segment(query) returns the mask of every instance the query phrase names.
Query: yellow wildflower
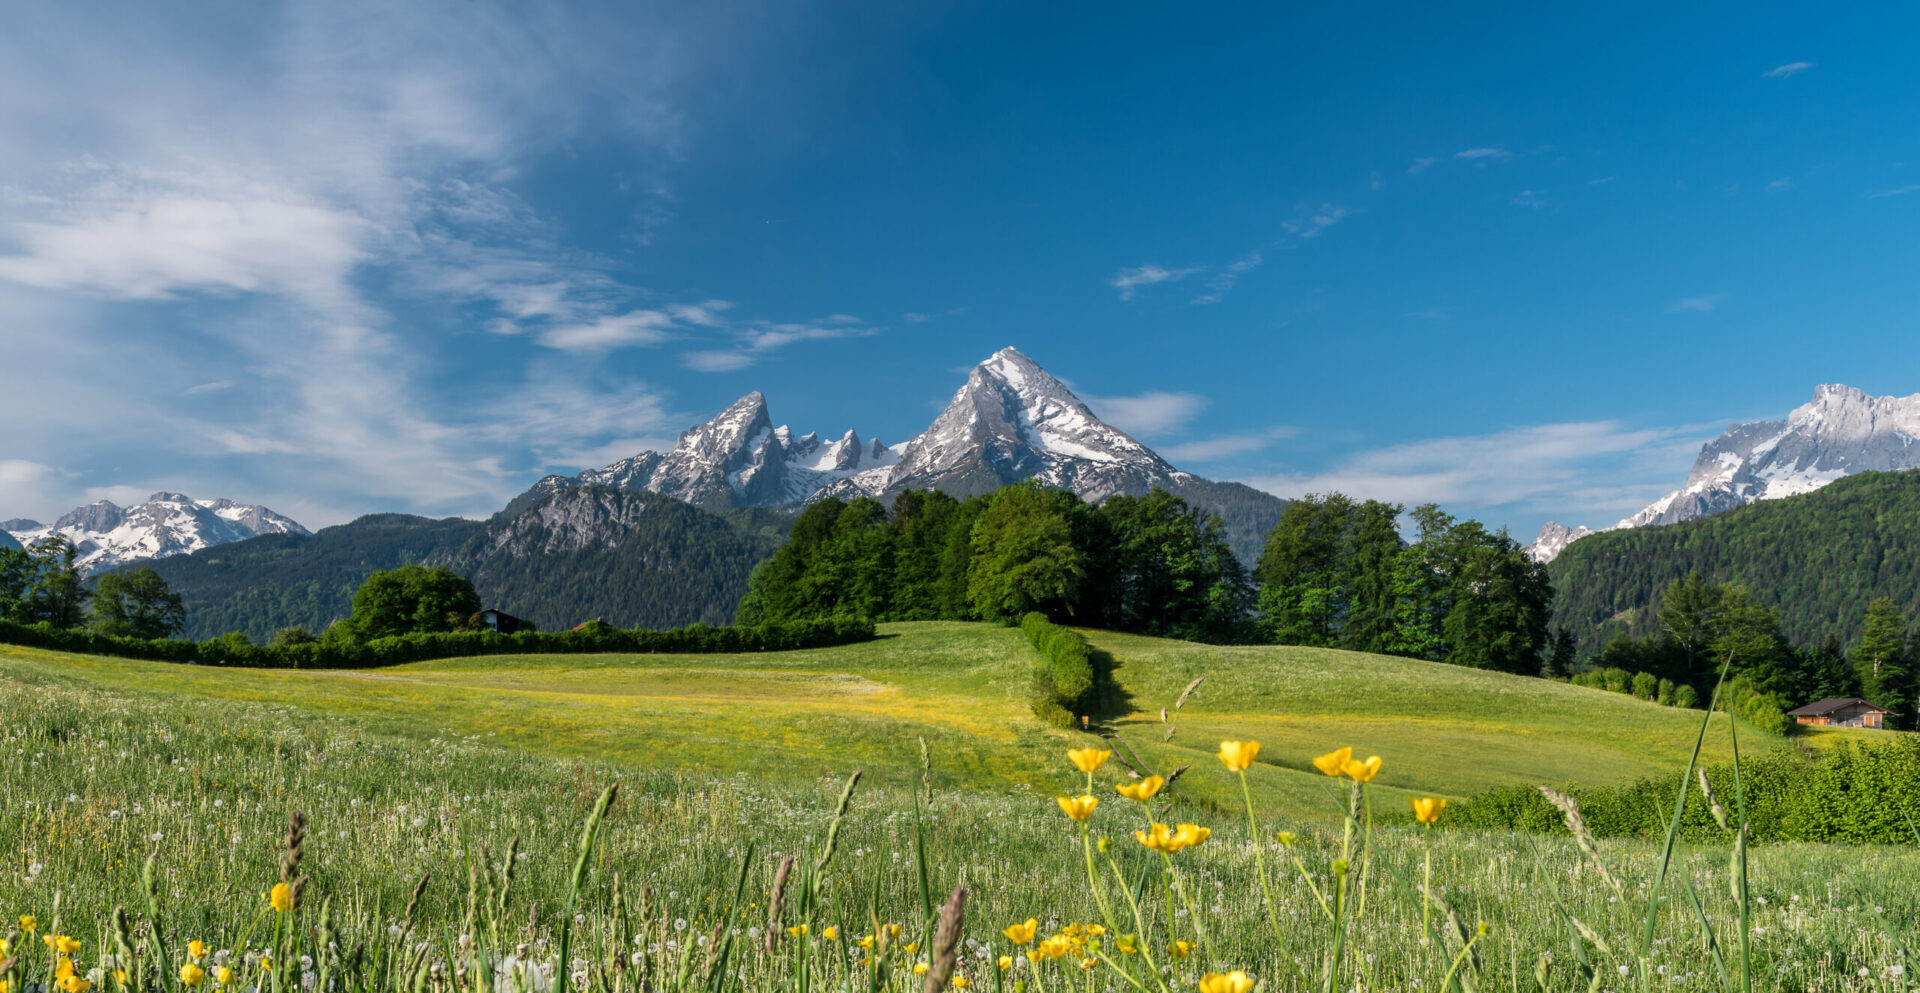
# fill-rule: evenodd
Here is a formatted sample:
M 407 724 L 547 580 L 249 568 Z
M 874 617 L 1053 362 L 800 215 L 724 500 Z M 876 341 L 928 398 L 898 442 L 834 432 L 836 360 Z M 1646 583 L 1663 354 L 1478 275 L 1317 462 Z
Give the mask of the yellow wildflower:
M 63 934 L 59 935 L 48 935 L 43 938 L 46 945 L 60 955 L 70 955 L 78 951 L 82 947 L 82 942 L 69 936 Z
M 293 908 L 292 890 L 286 882 L 275 884 L 268 896 L 268 902 L 275 911 L 282 913 L 290 912 Z
M 1047 957 L 1058 960 L 1074 950 L 1074 943 L 1064 936 L 1056 935 L 1044 939 L 1038 947 L 1040 952 Z
M 1003 934 L 1016 945 L 1026 945 L 1033 941 L 1037 931 L 1038 923 L 1036 919 L 1029 918 L 1026 922 L 1009 926 L 1003 930 Z
M 1174 837 L 1174 841 L 1179 848 L 1193 847 L 1203 843 L 1209 839 L 1211 833 L 1209 828 L 1202 827 L 1188 823 L 1184 823 L 1177 826 Z
M 1237 970 L 1226 974 L 1208 973 L 1199 980 L 1197 985 L 1200 993 L 1248 993 L 1255 986 L 1255 981 L 1244 972 Z
M 1131 955 L 1136 953 L 1136 943 L 1133 935 L 1123 935 L 1115 939 L 1115 945 L 1125 954 Z
M 807 924 L 799 924 L 801 925 L 787 927 L 787 931 L 791 937 L 797 938 L 805 936 L 808 932 Z
M 920 947 L 920 942 L 913 942 L 903 947 L 903 953 L 910 955 L 916 953 Z
M 838 927 L 831 925 L 823 929 L 822 933 L 822 937 L 827 940 L 835 940 L 838 936 Z
M 1421 823 L 1430 825 L 1436 822 L 1447 804 L 1447 800 L 1443 798 L 1411 798 L 1410 803 L 1417 821 Z
M 1166 825 L 1154 822 L 1148 830 L 1135 832 L 1136 839 L 1144 846 L 1159 852 L 1170 854 L 1178 849 L 1173 847 L 1173 831 Z
M 22 932 L 31 935 L 35 933 L 37 926 L 36 918 L 30 914 L 25 915 L 21 915 L 19 919 L 19 927 Z
M 179 975 L 182 983 L 189 987 L 197 986 L 204 980 L 206 973 L 204 969 L 196 964 L 190 962 L 182 965 L 179 971 Z
M 1011 968 L 1014 960 L 1011 955 L 1000 955 L 996 961 L 997 968 L 1001 971 L 1005 971 Z
M 1258 753 L 1260 746 L 1258 741 L 1237 742 L 1233 741 L 1221 741 L 1218 756 L 1229 771 L 1240 772 L 1250 767 Z
M 1297 839 L 1295 833 L 1288 831 L 1281 831 L 1276 834 L 1276 839 L 1284 846 L 1291 847 Z
M 1093 813 L 1099 802 L 1097 798 L 1091 795 L 1082 795 L 1078 797 L 1057 797 L 1057 803 L 1065 814 L 1072 820 L 1078 822 L 1086 821 Z
M 1184 941 L 1174 941 L 1169 943 L 1167 950 L 1171 955 L 1178 959 L 1183 959 L 1189 955 L 1195 947 L 1194 942 Z
M 1330 777 L 1337 777 L 1341 775 L 1352 754 L 1352 747 L 1344 747 L 1336 751 L 1319 756 L 1312 760 L 1315 767 Z
M 899 937 L 902 931 L 902 926 L 898 924 L 889 924 L 884 927 L 885 936 L 889 939 L 894 939 Z
M 233 971 L 230 967 L 224 966 L 220 966 L 215 971 L 215 978 L 218 983 L 222 985 L 226 985 L 232 982 L 234 975 Z
M 197 940 L 190 940 L 187 946 L 187 952 L 190 958 L 197 960 L 205 957 L 206 953 L 206 947 L 203 941 Z
M 1165 784 L 1165 780 L 1161 777 L 1156 775 L 1147 777 L 1136 783 L 1122 783 L 1116 785 L 1116 790 L 1126 797 L 1143 803 L 1155 797 Z
M 89 981 L 77 975 L 70 975 L 57 981 L 57 986 L 66 993 L 85 993 L 92 988 L 93 984 Z
M 972 984 L 970 980 L 963 976 L 954 976 L 951 982 L 953 986 L 958 989 L 964 990 L 969 988 Z
M 857 939 L 856 946 L 862 949 L 871 949 L 875 943 L 875 936 L 869 935 Z
M 62 957 L 57 960 L 53 976 L 57 979 L 63 979 L 75 974 L 76 970 L 72 961 L 66 957 Z
M 1112 751 L 1090 748 L 1068 750 L 1067 755 L 1076 768 L 1085 773 L 1091 774 L 1099 769 L 1112 755 Z
M 1095 968 L 1098 964 L 1097 958 L 1088 957 L 1080 960 L 1080 965 L 1083 969 L 1088 970 Z
M 917 976 L 926 974 L 929 970 L 929 964 L 925 962 L 917 962 L 912 968 L 913 974 Z
M 1366 783 L 1376 776 L 1383 762 L 1379 756 L 1371 756 L 1363 762 L 1349 759 L 1343 766 L 1341 771 L 1346 775 L 1357 782 Z
M 1094 937 L 1099 937 L 1105 935 L 1106 931 L 1104 925 L 1096 924 L 1087 925 L 1085 929 L 1086 933 Z

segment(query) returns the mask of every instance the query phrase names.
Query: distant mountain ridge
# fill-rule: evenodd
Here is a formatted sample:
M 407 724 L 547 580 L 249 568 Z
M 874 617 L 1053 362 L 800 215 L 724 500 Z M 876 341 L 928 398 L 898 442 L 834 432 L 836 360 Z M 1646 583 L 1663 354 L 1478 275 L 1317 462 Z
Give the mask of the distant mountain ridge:
M 265 507 L 235 502 L 229 499 L 195 500 L 179 492 L 156 492 L 144 502 L 124 508 L 104 500 L 72 510 L 49 525 L 23 519 L 9 520 L 11 536 L 24 546 L 56 534 L 69 538 L 79 551 L 76 562 L 83 573 L 90 575 L 134 562 L 168 557 L 268 534 L 309 534 L 302 525 Z
M 1113 494 L 1141 495 L 1158 486 L 1222 516 L 1236 553 L 1247 562 L 1257 559 L 1265 533 L 1277 521 L 1286 501 L 1242 484 L 1217 482 L 1177 470 L 1144 444 L 1101 420 L 1068 387 L 1018 350 L 1009 346 L 978 365 L 927 431 L 890 448 L 877 440 L 864 443 L 851 429 L 832 444 L 773 425 L 764 395 L 753 391 L 707 423 L 686 430 L 670 453 L 648 452 L 571 477 L 547 476 L 502 511 L 509 517 L 550 494 L 570 487 L 601 485 L 658 492 L 705 508 L 791 506 L 830 497 L 868 496 L 884 500 L 907 489 L 938 489 L 959 497 L 983 494 L 1026 479 L 1069 490 L 1094 503 Z
M 1703 447 L 1683 486 L 1603 531 L 1611 531 L 1680 522 L 1719 513 L 1752 503 L 1811 492 L 1845 476 L 1868 471 L 1901 471 L 1920 467 L 1920 395 L 1876 397 L 1845 385 L 1821 384 L 1810 402 L 1792 411 L 1785 420 L 1737 424 Z M 1538 561 L 1551 561 L 1575 540 L 1600 532 L 1549 522 L 1528 550 Z

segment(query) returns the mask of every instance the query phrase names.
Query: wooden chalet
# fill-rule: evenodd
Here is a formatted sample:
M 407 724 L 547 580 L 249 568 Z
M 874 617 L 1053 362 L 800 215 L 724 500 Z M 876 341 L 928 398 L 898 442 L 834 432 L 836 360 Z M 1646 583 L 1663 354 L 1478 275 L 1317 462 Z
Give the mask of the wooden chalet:
M 482 629 L 499 634 L 512 634 L 526 626 L 522 620 L 497 609 L 487 609 L 479 613 Z
M 1859 697 L 1825 699 L 1787 712 L 1798 724 L 1807 725 L 1873 728 L 1883 728 L 1885 716 L 1891 712 Z

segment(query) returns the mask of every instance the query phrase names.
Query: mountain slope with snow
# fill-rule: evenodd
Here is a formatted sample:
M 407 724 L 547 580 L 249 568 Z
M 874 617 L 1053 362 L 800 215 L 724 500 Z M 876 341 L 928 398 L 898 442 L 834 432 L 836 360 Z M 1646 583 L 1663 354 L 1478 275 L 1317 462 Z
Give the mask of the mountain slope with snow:
M 740 399 L 711 421 L 686 430 L 670 453 L 649 452 L 571 477 L 548 476 L 507 506 L 504 515 L 514 515 L 564 487 L 600 485 L 657 492 L 708 508 L 802 504 L 831 496 L 888 498 L 906 489 L 938 489 L 963 498 L 1029 479 L 1072 491 L 1088 501 L 1164 488 L 1223 516 L 1236 551 L 1247 562 L 1258 556 L 1261 537 L 1277 520 L 1285 501 L 1243 485 L 1210 481 L 1176 469 L 1142 443 L 1100 419 L 1060 381 L 1015 348 L 1005 348 L 978 366 L 927 430 L 896 447 L 863 441 L 852 430 L 833 443 L 774 426 L 764 397 L 758 391 Z
M 123 508 L 104 500 L 72 510 L 53 523 L 13 532 L 20 543 L 27 546 L 54 534 L 66 536 L 78 548 L 77 566 L 89 575 L 141 560 L 161 558 L 267 534 L 307 534 L 308 530 L 293 520 L 261 506 L 242 504 L 227 499 L 195 500 L 183 494 L 163 491 L 136 505 Z
M 1812 492 L 1842 477 L 1866 471 L 1900 471 L 1920 466 L 1920 395 L 1876 397 L 1845 385 L 1819 385 L 1811 401 L 1791 412 L 1785 420 L 1737 424 L 1703 447 L 1683 486 L 1605 530 L 1677 523 L 1765 500 Z M 1528 550 L 1539 561 L 1550 561 L 1572 541 L 1594 532 L 1549 523 Z

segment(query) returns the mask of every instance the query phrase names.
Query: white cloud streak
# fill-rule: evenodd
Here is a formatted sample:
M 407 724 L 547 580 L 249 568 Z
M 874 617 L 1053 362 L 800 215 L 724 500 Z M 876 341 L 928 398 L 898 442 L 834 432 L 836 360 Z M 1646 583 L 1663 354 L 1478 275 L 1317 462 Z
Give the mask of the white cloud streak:
M 1149 391 L 1134 396 L 1099 396 L 1080 394 L 1084 402 L 1103 420 L 1137 437 L 1156 437 L 1178 432 L 1203 411 L 1209 402 L 1206 397 L 1190 392 L 1168 391 Z
M 1815 67 L 1817 63 L 1802 61 L 1798 61 L 1777 66 L 1763 73 L 1761 78 L 1788 78 L 1805 72 Z
M 1107 285 L 1116 288 L 1122 301 L 1131 301 L 1139 289 L 1164 283 L 1177 282 L 1204 270 L 1202 267 L 1169 268 L 1153 263 L 1121 269 L 1107 280 Z
M 1727 294 L 1721 293 L 1711 293 L 1679 299 L 1669 306 L 1668 311 L 1674 313 L 1700 313 L 1713 311 L 1727 298 Z

